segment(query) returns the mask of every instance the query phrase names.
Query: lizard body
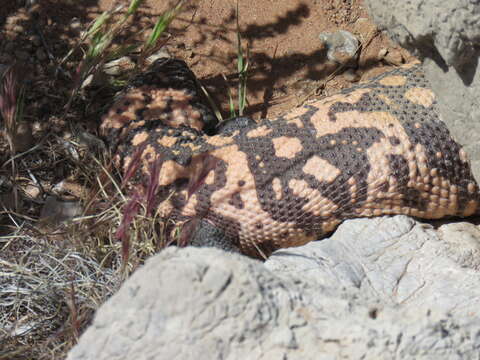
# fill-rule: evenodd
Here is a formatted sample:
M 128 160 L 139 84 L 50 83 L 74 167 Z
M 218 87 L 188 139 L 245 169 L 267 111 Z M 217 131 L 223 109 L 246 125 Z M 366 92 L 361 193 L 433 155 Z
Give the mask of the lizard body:
M 158 162 L 160 167 L 158 196 L 161 215 L 183 222 L 199 219 L 213 229 L 221 241 L 251 256 L 269 255 L 274 249 L 300 245 L 326 235 L 345 219 L 400 214 L 435 220 L 447 216 L 468 216 L 478 213 L 479 192 L 464 150 L 453 139 L 439 115 L 434 94 L 418 65 L 405 66 L 329 97 L 295 108 L 273 120 L 263 120 L 258 123 L 246 118 L 234 119 L 215 128 L 214 116 L 200 98 L 194 76 L 183 61 L 172 59 L 159 59 L 148 72 L 137 77 L 102 119 L 101 132 L 110 142 L 115 153 L 115 162 L 125 175 L 136 158 L 141 164 L 133 183 L 140 184 L 151 175 L 152 164 Z

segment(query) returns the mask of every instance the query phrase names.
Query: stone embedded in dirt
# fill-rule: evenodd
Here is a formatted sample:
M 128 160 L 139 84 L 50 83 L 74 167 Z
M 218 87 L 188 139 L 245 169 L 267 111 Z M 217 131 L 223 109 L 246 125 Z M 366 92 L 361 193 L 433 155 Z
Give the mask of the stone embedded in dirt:
M 104 142 L 99 138 L 91 134 L 83 129 L 79 128 L 77 131 L 77 134 L 79 145 L 84 146 L 93 151 L 106 150 L 106 146 Z
M 29 183 L 23 187 L 23 190 L 26 195 L 31 199 L 38 199 L 42 192 L 41 191 L 40 186 L 33 183 Z
M 347 69 L 343 74 L 343 75 L 345 78 L 347 80 L 351 82 L 356 82 L 360 80 L 360 77 L 353 69 L 349 68 L 351 69 Z
M 378 53 L 377 55 L 377 59 L 378 61 L 382 61 L 382 60 L 387 63 L 392 65 L 399 66 L 405 63 L 405 59 L 400 48 L 381 48 Z
M 123 57 L 113 60 L 107 63 L 103 66 L 103 71 L 107 74 L 113 76 L 117 76 L 126 72 L 133 69 L 135 67 L 135 63 L 131 60 L 131 58 L 127 56 L 123 56 Z
M 24 33 L 25 30 L 23 26 L 19 25 L 15 25 L 13 28 L 13 31 L 18 34 L 20 34 Z
M 90 74 L 83 82 L 81 86 L 82 89 L 89 87 L 103 86 L 104 84 L 108 83 L 107 75 L 103 72 L 99 71 L 94 74 Z
M 65 200 L 55 196 L 48 196 L 43 207 L 42 208 L 40 216 L 40 221 L 45 224 L 59 224 L 65 221 L 81 215 L 83 210 L 80 201 L 76 200 Z
M 167 49 L 163 48 L 146 58 L 146 64 L 149 65 L 156 61 L 157 59 L 164 58 L 170 58 L 171 56 Z
M 383 48 L 381 49 L 380 49 L 377 56 L 377 60 L 380 61 L 384 59 L 388 52 L 388 49 L 387 48 Z
M 357 51 L 359 47 L 359 40 L 351 33 L 344 30 L 340 30 L 334 33 L 326 32 L 319 33 L 319 38 L 326 48 L 327 50 L 327 58 L 331 61 L 344 65 L 354 65 L 358 57 Z
M 70 24 L 70 28 L 76 32 L 80 32 L 82 28 L 82 25 L 79 19 L 77 18 L 73 18 Z
M 402 65 L 404 63 L 404 59 L 400 50 L 391 47 L 382 59 L 390 64 L 398 66 Z

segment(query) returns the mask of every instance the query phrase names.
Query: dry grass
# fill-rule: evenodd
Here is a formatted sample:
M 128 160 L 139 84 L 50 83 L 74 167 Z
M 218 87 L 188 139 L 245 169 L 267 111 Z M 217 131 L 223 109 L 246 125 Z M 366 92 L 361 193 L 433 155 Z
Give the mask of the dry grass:
M 57 243 L 35 236 L 17 235 L 2 238 L 0 242 L 1 246 L 0 267 L 0 325 L 0 359 L 48 359 L 65 357 L 65 353 L 76 341 L 79 335 L 91 320 L 94 312 L 105 300 L 117 290 L 121 283 L 115 264 L 105 267 L 97 258 L 93 257 L 82 249 L 77 250 L 75 244 L 69 244 L 67 239 Z
M 150 256 L 166 245 L 162 223 L 158 218 L 155 201 L 158 184 L 153 180 L 144 185 L 145 192 L 130 192 L 127 185 L 128 175 L 123 180 L 113 169 L 110 156 L 105 150 L 101 141 L 76 125 L 78 117 L 75 107 L 79 102 L 95 97 L 81 87 L 86 78 L 100 74 L 104 62 L 133 51 L 137 66 L 131 76 L 143 68 L 145 59 L 168 41 L 164 33 L 173 18 L 181 11 L 184 1 L 179 1 L 176 6 L 159 18 L 146 42 L 118 45 L 115 40 L 128 25 L 131 18 L 142 4 L 144 0 L 130 0 L 128 6 L 116 6 L 99 17 L 84 31 L 76 46 L 55 63 L 60 68 L 68 60 L 78 62 L 71 75 L 73 82 L 69 94 L 55 94 L 58 112 L 50 115 L 50 120 L 70 127 L 72 135 L 64 137 L 47 131 L 25 151 L 18 151 L 13 140 L 23 115 L 23 93 L 21 83 L 13 68 L 9 69 L 0 83 L 0 110 L 5 142 L 0 135 L 0 359 L 63 359 L 92 319 L 95 310 L 111 296 L 128 276 Z M 82 212 L 80 216 L 70 217 L 65 221 L 55 221 L 58 216 L 43 217 L 47 196 L 58 195 L 63 198 L 67 192 L 72 199 L 71 205 Z M 57 187 L 60 179 L 76 186 L 58 191 Z M 153 179 L 157 179 L 161 164 L 160 160 L 151 170 Z M 103 109 L 91 109 L 86 106 L 91 112 L 100 113 Z
M 133 195 L 127 196 L 110 166 L 108 158 L 100 160 L 83 155 L 76 165 L 77 179 L 82 179 L 84 191 L 79 193 L 78 203 L 82 204 L 83 214 L 66 222 L 58 223 L 31 218 L 11 210 L 3 211 L 11 222 L 9 234 L 0 238 L 0 359 L 63 359 L 93 317 L 94 311 L 114 293 L 128 276 L 150 256 L 165 246 L 161 222 L 157 218 L 154 201 Z M 55 166 L 48 160 L 42 160 L 42 152 L 47 152 L 55 158 L 67 158 L 67 154 L 57 147 L 50 148 L 47 140 L 37 155 L 36 161 L 47 167 Z M 74 144 L 70 144 L 77 152 L 82 150 Z M 131 211 L 131 203 L 136 205 L 136 211 Z M 146 194 L 153 200 L 154 191 Z M 149 189 L 154 189 L 156 182 L 152 182 Z

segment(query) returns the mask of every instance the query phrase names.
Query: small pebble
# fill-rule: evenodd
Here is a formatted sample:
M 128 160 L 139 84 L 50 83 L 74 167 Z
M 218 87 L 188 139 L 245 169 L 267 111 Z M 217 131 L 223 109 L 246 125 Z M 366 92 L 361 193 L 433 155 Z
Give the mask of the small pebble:
M 95 77 L 92 73 L 84 80 L 81 86 L 82 89 L 88 87 L 103 86 L 108 83 L 108 78 L 106 73 L 100 71 L 95 74 Z
M 79 19 L 77 18 L 73 18 L 70 24 L 70 28 L 75 31 L 80 31 L 82 27 L 82 25 Z
M 334 33 L 324 32 L 319 35 L 320 39 L 327 48 L 327 58 L 331 61 L 344 65 L 350 65 L 354 66 L 358 55 L 357 51 L 359 46 L 359 42 L 355 36 L 349 32 L 344 30 L 340 30 Z
M 80 201 L 74 200 L 70 200 L 62 199 L 56 196 L 48 196 L 41 210 L 40 221 L 45 223 L 58 224 L 65 221 L 69 220 L 77 216 L 81 215 L 83 209 Z
M 388 52 L 388 49 L 387 48 L 384 48 L 380 49 L 378 54 L 377 57 L 377 58 L 379 61 L 384 59 Z
M 22 152 L 26 151 L 32 147 L 34 140 L 32 134 L 32 129 L 30 123 L 26 122 L 27 121 L 23 121 L 17 124 L 16 132 L 15 136 L 13 140 L 16 152 Z
M 388 53 L 385 56 L 383 60 L 393 65 L 399 66 L 403 64 L 404 63 L 404 59 L 401 53 L 398 49 L 389 49 Z
M 167 49 L 163 48 L 160 49 L 160 50 L 153 54 L 149 56 L 146 60 L 146 64 L 149 65 L 156 61 L 157 59 L 164 58 L 170 58 L 171 56 Z
M 352 69 L 347 69 L 343 74 L 346 80 L 350 82 L 357 82 L 360 78 L 360 76 Z
M 38 199 L 41 193 L 41 189 L 37 185 L 30 183 L 29 182 L 23 189 L 27 196 L 31 199 Z
M 135 63 L 127 56 L 123 56 L 123 57 L 113 60 L 107 63 L 103 66 L 103 70 L 106 74 L 114 76 L 116 76 L 126 72 L 126 71 L 131 70 L 135 67 Z
M 23 33 L 24 31 L 24 27 L 20 25 L 16 25 L 13 27 L 13 31 L 19 34 Z

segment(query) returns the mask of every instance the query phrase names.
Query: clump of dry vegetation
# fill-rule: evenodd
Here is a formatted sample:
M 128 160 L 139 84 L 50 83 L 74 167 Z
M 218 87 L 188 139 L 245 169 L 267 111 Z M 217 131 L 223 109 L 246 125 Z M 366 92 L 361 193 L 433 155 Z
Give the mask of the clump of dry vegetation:
M 76 251 L 76 245 L 68 244 L 68 240 L 58 244 L 38 236 L 19 235 L 3 240 L 0 262 L 0 322 L 2 326 L 0 330 L 0 359 L 21 359 L 30 358 L 41 359 L 62 357 L 76 342 L 81 332 L 90 321 L 95 311 L 120 285 L 120 278 L 115 266 L 102 264 L 97 257 L 83 249 Z
M 144 1 L 131 0 L 123 4 L 118 3 L 110 10 L 97 17 L 82 33 L 77 43 L 62 58 L 55 61 L 56 73 L 71 79 L 71 91 L 48 95 L 56 98 L 58 105 L 49 119 L 68 128 L 67 136 L 51 131 L 40 132 L 34 140 L 32 127 L 26 133 L 31 137 L 25 149 L 17 144 L 20 126 L 29 110 L 25 98 L 29 88 L 23 86 L 18 67 L 11 67 L 0 77 L 0 107 L 2 134 L 0 138 L 0 359 L 63 359 L 93 318 L 94 311 L 116 291 L 126 277 L 148 257 L 165 245 L 162 228 L 155 211 L 154 197 L 156 185 L 153 179 L 146 187 L 146 198 L 127 193 L 125 183 L 112 168 L 110 156 L 97 138 L 77 124 L 78 118 L 86 112 L 101 114 L 102 108 L 92 109 L 88 101 L 98 96 L 101 91 L 111 97 L 117 89 L 108 84 L 90 94 L 84 85 L 88 78 L 99 76 L 105 63 L 127 54 L 136 59 L 135 66 L 122 83 L 144 68 L 146 59 L 164 45 L 168 38 L 165 33 L 171 21 L 181 12 L 184 1 L 180 1 L 167 12 L 159 17 L 144 42 L 120 39 Z M 73 68 L 63 66 L 69 62 L 76 64 Z M 48 89 L 55 89 L 56 77 Z M 156 169 L 152 169 L 152 179 L 156 178 Z

